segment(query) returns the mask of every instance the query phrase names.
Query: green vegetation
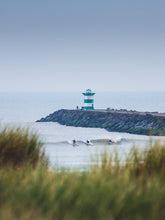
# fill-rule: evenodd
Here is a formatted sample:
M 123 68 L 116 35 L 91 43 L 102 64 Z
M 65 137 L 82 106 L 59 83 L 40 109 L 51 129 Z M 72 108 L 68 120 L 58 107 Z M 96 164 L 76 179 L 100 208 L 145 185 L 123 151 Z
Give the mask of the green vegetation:
M 4 128 L 4 129 L 0 131 L 0 168 L 4 167 L 8 167 L 18 168 L 29 165 L 34 167 L 40 163 L 44 165 L 48 165 L 48 159 L 45 155 L 42 142 L 39 139 L 37 134 L 29 131 L 28 129 L 14 128 Z
M 0 156 L 1 160 L 0 173 L 0 219 L 3 220 L 9 219 L 14 220 L 68 220 L 135 220 L 147 219 L 154 220 L 165 219 L 165 211 L 164 207 L 165 201 L 165 143 L 155 142 L 157 143 L 149 143 L 149 147 L 145 151 L 141 152 L 134 150 L 129 154 L 125 163 L 120 162 L 117 155 L 109 157 L 105 153 L 102 159 L 102 163 L 92 166 L 88 172 L 84 172 L 59 170 L 49 170 L 45 165 L 47 160 L 42 149 L 42 146 L 36 135 L 20 129 L 4 129 L 0 135 Z M 29 149 L 33 149 L 31 153 L 27 153 Z M 22 153 L 23 147 L 26 151 Z M 8 158 L 7 155 L 13 155 Z M 37 158 L 34 163 L 34 158 Z

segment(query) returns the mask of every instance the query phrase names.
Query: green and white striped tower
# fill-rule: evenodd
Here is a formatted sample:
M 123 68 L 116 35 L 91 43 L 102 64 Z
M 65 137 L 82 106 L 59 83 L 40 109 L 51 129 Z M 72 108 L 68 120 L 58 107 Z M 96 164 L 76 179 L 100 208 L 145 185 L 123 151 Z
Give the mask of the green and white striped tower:
M 94 108 L 94 97 L 92 97 L 96 94 L 92 92 L 91 89 L 87 89 L 85 93 L 81 93 L 84 95 L 84 105 L 83 109 L 88 110 L 90 109 L 91 110 L 95 109 Z

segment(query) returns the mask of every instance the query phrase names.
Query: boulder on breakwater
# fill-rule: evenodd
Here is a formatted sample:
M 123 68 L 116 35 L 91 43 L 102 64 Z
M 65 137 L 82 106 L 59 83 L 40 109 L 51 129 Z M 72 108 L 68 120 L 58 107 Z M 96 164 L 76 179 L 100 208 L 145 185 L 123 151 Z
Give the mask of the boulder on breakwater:
M 134 134 L 157 135 L 165 135 L 165 113 L 160 113 L 154 112 L 156 113 L 142 112 L 122 110 L 108 110 L 110 111 L 102 110 L 69 110 L 61 109 L 37 121 L 38 122 L 57 122 L 63 125 L 81 127 L 106 128 L 108 131 L 119 132 L 125 132 Z

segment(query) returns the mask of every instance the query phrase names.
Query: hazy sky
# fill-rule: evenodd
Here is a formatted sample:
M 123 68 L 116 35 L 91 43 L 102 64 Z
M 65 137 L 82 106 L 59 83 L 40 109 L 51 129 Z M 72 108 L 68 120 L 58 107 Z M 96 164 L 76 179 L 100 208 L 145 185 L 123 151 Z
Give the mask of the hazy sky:
M 165 90 L 165 0 L 0 0 L 0 91 L 82 91 L 87 88 L 91 88 L 96 91 L 115 91 L 119 90 L 128 91 L 132 90 L 136 91 Z

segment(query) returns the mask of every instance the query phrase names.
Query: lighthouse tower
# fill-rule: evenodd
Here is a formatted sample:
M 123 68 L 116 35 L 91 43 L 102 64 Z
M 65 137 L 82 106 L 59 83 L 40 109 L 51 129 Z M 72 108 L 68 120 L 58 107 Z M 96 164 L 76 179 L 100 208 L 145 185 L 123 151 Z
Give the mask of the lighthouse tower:
M 84 95 L 84 105 L 83 109 L 88 110 L 90 109 L 91 110 L 95 109 L 94 108 L 94 97 L 92 97 L 96 94 L 92 92 L 91 89 L 87 89 L 85 93 L 81 93 Z

